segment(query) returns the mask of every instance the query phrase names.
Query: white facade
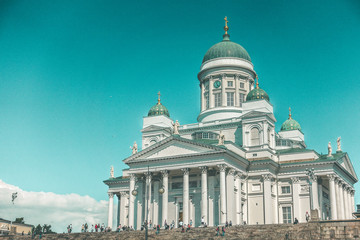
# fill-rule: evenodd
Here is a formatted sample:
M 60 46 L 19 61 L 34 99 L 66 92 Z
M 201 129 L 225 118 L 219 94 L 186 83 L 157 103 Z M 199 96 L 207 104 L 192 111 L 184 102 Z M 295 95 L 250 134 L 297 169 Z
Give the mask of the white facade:
M 130 167 L 123 170 L 123 176 L 110 178 L 104 181 L 109 187 L 109 212 L 108 225 L 113 228 L 119 224 L 133 227 L 139 230 L 146 218 L 154 224 L 164 225 L 165 219 L 168 224 L 174 221 L 176 227 L 181 220 L 185 224 L 192 222 L 194 226 L 200 226 L 202 217 L 209 227 L 230 222 L 234 224 L 259 224 L 292 223 L 296 217 L 300 222 L 306 222 L 305 214 L 312 209 L 318 209 L 320 219 L 351 219 L 354 208 L 354 184 L 358 180 L 347 153 L 340 150 L 330 155 L 321 155 L 313 150 L 307 149 L 301 129 L 275 131 L 275 118 L 272 104 L 266 99 L 254 99 L 246 101 L 246 97 L 254 87 L 254 80 L 257 76 L 250 61 L 234 57 L 216 57 L 203 63 L 198 76 L 200 83 L 201 105 L 197 123 L 177 126 L 179 134 L 173 134 L 175 130 L 172 118 L 161 114 L 145 117 L 142 131 L 142 150 L 134 153 L 123 161 Z M 113 200 L 115 194 L 119 200 L 117 222 L 113 222 Z

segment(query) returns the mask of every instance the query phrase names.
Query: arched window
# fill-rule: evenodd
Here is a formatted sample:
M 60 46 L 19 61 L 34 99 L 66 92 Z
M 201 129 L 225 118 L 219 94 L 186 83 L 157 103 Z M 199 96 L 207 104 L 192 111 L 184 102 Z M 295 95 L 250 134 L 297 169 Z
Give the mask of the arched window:
M 251 131 L 251 138 L 250 136 L 251 142 L 251 146 L 255 146 L 260 145 L 260 138 L 259 129 L 257 128 L 252 128 Z

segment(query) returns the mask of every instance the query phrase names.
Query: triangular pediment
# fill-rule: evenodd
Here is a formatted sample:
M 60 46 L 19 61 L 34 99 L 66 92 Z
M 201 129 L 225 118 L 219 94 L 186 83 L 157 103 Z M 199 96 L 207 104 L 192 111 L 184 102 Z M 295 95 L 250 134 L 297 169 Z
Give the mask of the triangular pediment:
M 355 178 L 357 179 L 357 176 L 355 172 L 352 164 L 347 154 L 345 153 L 343 157 L 339 159 L 338 158 L 338 163 L 347 171 Z
M 142 129 L 141 131 L 143 132 L 154 131 L 166 129 L 171 129 L 168 127 L 159 126 L 153 125 L 149 125 L 151 126 L 148 126 Z
M 277 121 L 276 120 L 273 114 L 269 113 L 262 112 L 258 111 L 251 111 L 247 113 L 242 116 L 243 119 L 247 119 L 257 117 L 262 117 L 266 116 L 273 120 L 273 121 Z
M 195 141 L 183 138 L 176 136 L 178 137 L 171 136 L 149 147 L 144 150 L 133 155 L 124 160 L 125 163 L 132 163 L 138 161 L 143 161 L 147 159 L 152 160 L 150 159 L 173 158 L 187 156 L 191 156 L 191 155 L 195 156 L 203 154 L 213 153 L 220 152 L 225 152 L 225 149 L 217 146 L 199 143 L 195 142 Z

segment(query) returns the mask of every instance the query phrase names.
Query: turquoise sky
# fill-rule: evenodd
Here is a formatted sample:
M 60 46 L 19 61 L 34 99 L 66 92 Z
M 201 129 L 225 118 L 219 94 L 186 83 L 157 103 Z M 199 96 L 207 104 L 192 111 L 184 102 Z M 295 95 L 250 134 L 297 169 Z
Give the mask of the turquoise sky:
M 183 124 L 194 123 L 199 112 L 199 86 L 197 75 L 205 52 L 214 44 L 222 40 L 224 16 L 228 16 L 231 40 L 241 44 L 249 53 L 260 80 L 260 86 L 269 94 L 277 120 L 277 131 L 288 116 L 288 106 L 293 108 L 293 117 L 301 124 L 308 147 L 322 153 L 327 152 L 327 144 L 330 140 L 336 150 L 336 137 L 342 136 L 342 149 L 348 153 L 360 177 L 359 125 L 360 113 L 360 5 L 359 1 L 180 1 L 96 1 L 44 0 L 32 1 L 0 0 L 0 158 L 1 170 L 0 179 L 28 191 L 44 191 L 62 194 L 73 193 L 91 196 L 98 200 L 107 199 L 106 188 L 102 181 L 109 177 L 110 166 L 114 165 L 116 175 L 120 175 L 124 165 L 121 161 L 131 153 L 129 147 L 134 141 L 141 142 L 142 118 L 156 102 L 158 90 L 162 92 L 162 102 L 169 110 L 171 117 Z M 360 202 L 360 191 L 356 192 L 356 200 Z

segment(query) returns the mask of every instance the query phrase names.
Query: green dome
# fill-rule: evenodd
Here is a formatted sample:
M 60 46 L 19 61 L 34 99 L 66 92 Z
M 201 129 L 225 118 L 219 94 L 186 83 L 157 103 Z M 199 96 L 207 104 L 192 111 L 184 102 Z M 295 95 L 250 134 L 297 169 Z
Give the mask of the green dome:
M 259 89 L 258 82 L 256 88 L 249 92 L 246 98 L 246 101 L 258 100 L 263 99 L 267 99 L 265 100 L 270 101 L 269 98 L 268 94 L 262 89 L 260 87 Z
M 240 45 L 231 41 L 230 42 L 229 36 L 230 35 L 226 34 L 224 35 L 223 36 L 223 41 L 220 42 L 212 46 L 206 53 L 203 59 L 202 63 L 212 59 L 226 57 L 239 58 L 244 59 L 251 62 L 251 59 L 249 55 L 245 49 Z
M 170 117 L 169 112 L 166 107 L 159 102 L 151 108 L 148 113 L 148 116 L 167 115 L 166 116 Z
M 296 120 L 292 119 L 291 110 L 289 107 L 289 118 L 282 124 L 281 129 L 280 131 L 284 131 L 297 130 L 301 131 L 301 127 L 299 123 Z

